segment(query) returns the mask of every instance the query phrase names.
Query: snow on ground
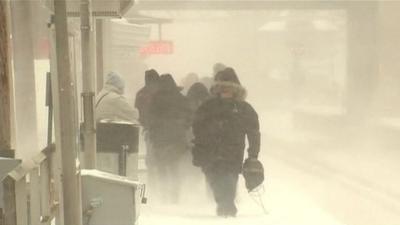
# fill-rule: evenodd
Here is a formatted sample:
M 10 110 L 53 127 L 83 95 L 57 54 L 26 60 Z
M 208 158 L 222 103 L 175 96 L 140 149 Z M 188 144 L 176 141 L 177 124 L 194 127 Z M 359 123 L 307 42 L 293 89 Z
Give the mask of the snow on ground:
M 265 192 L 262 197 L 267 213 L 266 215 L 260 206 L 246 193 L 243 180 L 239 180 L 239 191 L 237 199 L 238 213 L 237 218 L 218 218 L 215 214 L 215 206 L 212 200 L 207 196 L 204 183 L 187 187 L 181 205 L 159 205 L 151 204 L 143 206 L 139 221 L 139 225 L 184 225 L 188 224 L 227 225 L 245 224 L 258 225 L 382 225 L 400 225 L 400 197 L 397 191 L 399 186 L 398 177 L 398 151 L 392 151 L 375 146 L 370 146 L 369 141 L 361 145 L 356 145 L 345 142 L 341 144 L 332 143 L 329 136 L 316 135 L 305 132 L 296 132 L 292 126 L 290 113 L 277 112 L 261 115 L 262 141 L 261 160 L 264 164 L 266 172 L 266 179 Z
M 293 171 L 277 161 L 269 160 L 268 170 L 272 170 L 268 174 L 264 192 L 261 197 L 265 205 L 266 213 L 260 205 L 259 200 L 256 196 L 250 196 L 245 190 L 242 179 L 239 180 L 239 191 L 237 199 L 237 204 L 239 212 L 236 218 L 220 218 L 215 215 L 215 206 L 211 200 L 204 191 L 187 193 L 186 196 L 193 196 L 187 202 L 179 205 L 167 205 L 161 206 L 147 205 L 143 206 L 139 222 L 140 225 L 184 225 L 189 224 L 193 225 L 202 224 L 212 225 L 216 224 L 221 225 L 240 225 L 244 224 L 259 225 L 311 225 L 315 224 L 322 225 L 343 225 L 320 207 L 311 197 L 301 192 L 289 178 L 296 175 Z

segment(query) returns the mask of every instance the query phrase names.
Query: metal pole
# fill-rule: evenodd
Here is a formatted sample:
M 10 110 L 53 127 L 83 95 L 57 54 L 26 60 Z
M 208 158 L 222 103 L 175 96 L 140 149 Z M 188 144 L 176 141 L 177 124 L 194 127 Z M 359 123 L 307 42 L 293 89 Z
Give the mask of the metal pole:
M 0 125 L 0 156 L 5 157 L 13 157 L 15 151 L 11 151 L 11 99 L 11 79 L 10 68 L 9 35 L 7 9 L 5 1 L 0 1 Z
M 46 105 L 48 108 L 48 119 L 47 142 L 47 146 L 49 146 L 52 144 L 53 126 L 53 112 L 52 95 L 51 78 L 51 74 L 49 71 L 46 75 Z
M 96 136 L 95 129 L 94 106 L 94 98 L 95 94 L 94 89 L 95 65 L 94 48 L 94 34 L 92 25 L 91 6 L 90 0 L 81 0 L 80 17 L 81 21 L 82 63 L 82 81 L 83 113 L 84 120 L 83 125 L 83 133 L 84 167 L 87 169 L 94 169 L 96 166 Z
M 55 120 L 56 146 L 57 150 L 61 152 L 62 174 L 63 211 L 64 225 L 82 225 L 82 209 L 80 195 L 80 190 L 79 176 L 77 168 L 77 129 L 75 109 L 74 92 L 74 85 L 70 70 L 69 48 L 67 23 L 66 4 L 66 0 L 54 0 L 55 45 L 56 53 L 56 72 L 53 76 L 52 81 L 54 85 L 53 100 L 55 111 Z
M 103 35 L 104 35 L 103 28 L 103 19 L 96 19 L 96 69 L 96 88 L 97 92 L 100 92 L 103 87 L 104 77 L 103 79 L 104 73 L 104 64 L 103 66 L 104 58 L 104 53 L 103 48 L 104 50 Z

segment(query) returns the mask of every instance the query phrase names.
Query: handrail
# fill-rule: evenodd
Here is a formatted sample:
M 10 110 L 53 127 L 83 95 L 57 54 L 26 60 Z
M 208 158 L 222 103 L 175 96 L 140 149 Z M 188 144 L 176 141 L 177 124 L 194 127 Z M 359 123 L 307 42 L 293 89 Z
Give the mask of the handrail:
M 24 177 L 33 169 L 40 166 L 40 165 L 49 155 L 55 149 L 55 145 L 53 144 L 49 146 L 48 146 L 41 151 L 40 153 L 33 157 L 31 161 L 30 160 L 22 162 L 22 163 L 13 170 L 11 172 L 10 171 L 6 177 L 11 177 L 13 180 L 18 181 L 22 179 Z
M 51 153 L 53 153 L 55 150 L 55 145 L 54 143 L 49 146 L 48 146 L 42 150 L 39 154 L 34 157 L 33 156 L 33 161 L 37 164 L 39 164 L 43 162 L 46 158 L 50 157 Z
M 2 182 L 4 190 L 4 225 L 28 225 L 51 224 L 51 221 L 56 217 L 58 209 L 58 204 L 54 202 L 57 194 L 53 186 L 55 180 L 60 178 L 53 177 L 51 162 L 52 158 L 52 154 L 55 150 L 55 145 L 53 144 L 45 148 L 31 159 L 23 162 L 13 170 L 9 172 Z

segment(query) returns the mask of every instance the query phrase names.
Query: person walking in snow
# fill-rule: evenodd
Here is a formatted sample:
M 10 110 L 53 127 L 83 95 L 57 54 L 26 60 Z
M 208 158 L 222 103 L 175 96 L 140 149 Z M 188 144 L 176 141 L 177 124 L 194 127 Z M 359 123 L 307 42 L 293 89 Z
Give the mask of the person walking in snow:
M 193 125 L 194 145 L 192 150 L 193 158 L 193 164 L 201 168 L 212 190 L 217 206 L 216 215 L 226 217 L 234 217 L 237 213 L 237 209 L 235 203 L 236 189 L 238 178 L 241 171 L 244 158 L 245 140 L 247 135 L 248 143 L 248 158 L 256 160 L 260 149 L 260 137 L 258 116 L 255 110 L 249 103 L 245 101 L 246 93 L 245 89 L 241 84 L 235 72 L 232 68 L 226 68 L 215 75 L 215 83 L 211 89 L 213 97 L 203 103 L 199 108 L 195 114 Z
M 152 158 L 157 171 L 157 184 L 155 185 L 162 200 L 166 203 L 178 203 L 180 190 L 180 169 L 179 167 L 181 159 L 188 150 L 187 133 L 190 127 L 190 121 L 191 109 L 187 98 L 180 93 L 181 88 L 177 86 L 173 78 L 170 74 L 165 74 L 160 76 L 158 92 L 153 97 L 149 110 L 151 117 L 149 120 L 149 136 L 152 146 Z

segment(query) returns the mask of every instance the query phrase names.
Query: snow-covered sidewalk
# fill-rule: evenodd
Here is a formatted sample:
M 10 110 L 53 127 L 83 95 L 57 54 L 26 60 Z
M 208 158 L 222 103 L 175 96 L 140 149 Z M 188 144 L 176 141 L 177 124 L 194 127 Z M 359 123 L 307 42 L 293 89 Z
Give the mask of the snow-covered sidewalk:
M 279 162 L 274 160 L 266 160 L 267 165 L 266 167 L 267 179 L 264 192 L 261 197 L 265 205 L 266 214 L 258 202 L 260 201 L 256 196 L 248 194 L 245 189 L 242 178 L 239 181 L 239 191 L 237 199 L 237 204 L 239 212 L 236 218 L 222 218 L 215 216 L 215 205 L 207 196 L 204 191 L 197 191 L 185 193 L 186 202 L 179 205 L 173 205 L 155 206 L 150 204 L 142 207 L 139 225 L 195 225 L 199 224 L 216 225 L 242 225 L 246 224 L 257 225 L 342 225 L 344 224 L 334 218 L 327 212 L 323 210 L 313 198 L 302 192 L 297 179 L 299 171 L 294 170 Z
M 187 225 L 191 224 L 224 225 L 248 224 L 255 225 L 383 225 L 400 225 L 400 197 L 398 191 L 400 187 L 399 176 L 400 164 L 398 164 L 400 153 L 394 149 L 383 149 L 363 140 L 348 140 L 338 143 L 327 136 L 297 131 L 292 127 L 290 113 L 277 112 L 261 115 L 262 140 L 261 160 L 264 164 L 266 173 L 265 193 L 261 196 L 268 214 L 264 214 L 262 208 L 246 193 L 242 179 L 240 183 L 237 203 L 239 212 L 236 218 L 219 218 L 215 216 L 215 206 L 202 188 L 204 184 L 191 187 L 185 195 L 181 205 L 173 206 L 155 206 L 150 204 L 143 207 L 141 216 L 139 221 L 140 225 Z

